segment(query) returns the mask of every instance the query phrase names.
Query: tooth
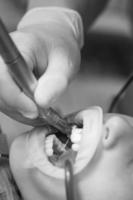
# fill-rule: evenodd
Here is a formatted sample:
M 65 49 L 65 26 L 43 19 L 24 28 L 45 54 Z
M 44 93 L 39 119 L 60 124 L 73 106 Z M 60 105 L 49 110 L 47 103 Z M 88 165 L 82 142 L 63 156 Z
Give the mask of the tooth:
M 48 156 L 52 156 L 53 154 L 53 147 L 52 149 L 53 145 L 53 141 L 55 136 L 53 135 L 51 135 L 47 137 L 45 141 L 45 149 L 46 153 Z
M 51 135 L 47 136 L 47 137 L 45 141 L 46 144 L 51 144 L 52 141 L 53 143 L 54 135 Z
M 72 147 L 73 152 L 74 151 L 78 151 L 79 149 L 79 144 L 73 144 Z
M 72 130 L 71 139 L 72 142 L 75 143 L 79 143 L 81 139 L 81 135 L 82 129 L 81 128 L 77 128 L 75 125 Z
M 82 130 L 81 132 L 82 129 L 76 129 L 72 131 L 71 137 L 71 141 L 74 143 L 79 143 L 81 139 L 81 134 Z
M 46 152 L 47 156 L 52 156 L 53 154 L 53 150 L 51 149 L 47 149 Z

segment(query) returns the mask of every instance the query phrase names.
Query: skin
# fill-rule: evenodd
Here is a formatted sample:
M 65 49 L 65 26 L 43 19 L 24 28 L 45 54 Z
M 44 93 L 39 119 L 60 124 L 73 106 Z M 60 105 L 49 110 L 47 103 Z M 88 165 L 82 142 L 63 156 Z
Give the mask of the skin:
M 133 119 L 129 117 L 121 115 L 111 114 L 104 115 L 103 119 L 101 120 L 102 116 L 100 113 L 99 108 L 94 107 L 86 111 L 82 111 L 75 116 L 75 120 L 83 123 L 82 138 L 80 142 L 80 147 L 76 158 L 78 162 L 74 166 L 74 186 L 75 196 L 77 200 L 107 200 L 105 199 L 114 200 L 132 200 L 133 194 L 133 175 L 132 177 L 133 169 Z M 57 199 L 62 200 L 66 200 L 65 193 L 64 178 L 61 174 L 63 170 L 53 166 L 47 159 L 47 157 L 43 147 L 42 156 L 42 168 L 37 166 L 40 159 L 40 153 L 39 149 L 44 146 L 45 136 L 47 133 L 46 127 L 42 129 L 35 129 L 28 133 L 25 133 L 17 138 L 12 145 L 10 153 L 10 163 L 13 174 L 21 192 L 25 200 L 31 200 L 33 197 L 39 200 Z M 38 143 L 40 145 L 34 145 Z

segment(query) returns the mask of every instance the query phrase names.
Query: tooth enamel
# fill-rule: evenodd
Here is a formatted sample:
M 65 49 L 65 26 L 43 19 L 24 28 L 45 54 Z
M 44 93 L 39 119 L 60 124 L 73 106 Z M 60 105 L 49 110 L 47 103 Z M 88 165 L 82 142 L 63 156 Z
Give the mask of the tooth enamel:
M 75 133 L 76 134 L 80 134 L 82 130 L 81 128 L 77 128 L 76 126 L 73 126 L 72 130 L 72 134 Z
M 74 143 L 79 143 L 81 139 L 81 134 L 77 133 L 76 134 L 76 129 L 74 133 L 74 130 L 71 136 L 71 141 Z M 80 132 L 81 132 L 81 131 L 80 130 Z
M 52 149 L 53 145 L 53 141 L 55 136 L 53 135 L 51 135 L 47 137 L 45 141 L 45 149 L 46 153 L 48 156 L 52 156 L 53 154 L 53 147 Z
M 78 151 L 79 149 L 79 144 L 73 144 L 72 147 L 73 152 L 74 151 Z
M 72 142 L 75 143 L 79 143 L 81 139 L 81 135 L 82 129 L 81 128 L 77 128 L 75 125 L 72 130 L 71 139 Z

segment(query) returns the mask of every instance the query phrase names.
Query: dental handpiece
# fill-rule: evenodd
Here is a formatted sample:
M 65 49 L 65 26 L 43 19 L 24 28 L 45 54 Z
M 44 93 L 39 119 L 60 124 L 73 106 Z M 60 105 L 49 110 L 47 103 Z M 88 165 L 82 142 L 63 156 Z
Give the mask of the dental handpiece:
M 0 53 L 3 59 L 7 66 L 9 71 L 19 86 L 24 92 L 24 93 L 32 99 L 35 103 L 36 104 L 39 111 L 39 116 L 36 120 L 41 127 L 44 123 L 45 126 L 46 124 L 50 125 L 53 130 L 57 130 L 62 133 L 69 137 L 71 133 L 71 127 L 66 120 L 62 117 L 52 108 L 43 109 L 39 107 L 36 103 L 34 99 L 34 93 L 37 83 L 37 81 L 34 75 L 28 67 L 24 59 L 9 35 L 4 24 L 2 20 L 0 18 Z

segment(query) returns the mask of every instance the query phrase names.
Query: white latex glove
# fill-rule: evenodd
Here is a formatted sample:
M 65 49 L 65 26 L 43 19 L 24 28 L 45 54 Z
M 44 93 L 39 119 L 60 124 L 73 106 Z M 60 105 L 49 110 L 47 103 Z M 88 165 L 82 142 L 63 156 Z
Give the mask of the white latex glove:
M 36 103 L 43 108 L 49 106 L 54 100 L 58 98 L 68 85 L 74 74 L 78 71 L 80 64 L 80 49 L 83 45 L 83 35 L 82 22 L 80 17 L 78 13 L 72 10 L 63 8 L 49 7 L 43 8 L 37 8 L 30 11 L 25 15 L 19 24 L 17 31 L 10 34 L 22 55 L 26 61 L 28 66 L 35 75 L 38 80 L 36 90 L 35 88 L 34 96 Z M 15 119 L 24 123 L 30 123 L 30 121 L 25 118 L 33 119 L 38 116 L 38 111 L 36 106 L 33 101 L 26 96 L 20 89 L 9 73 L 6 66 L 1 57 L 0 62 L 0 110 L 9 116 Z

